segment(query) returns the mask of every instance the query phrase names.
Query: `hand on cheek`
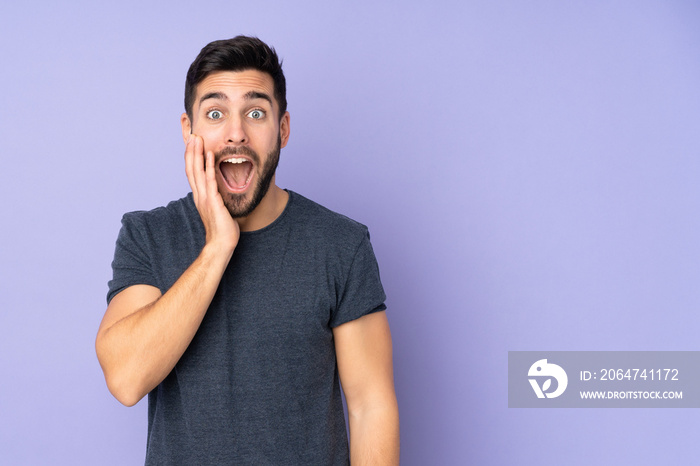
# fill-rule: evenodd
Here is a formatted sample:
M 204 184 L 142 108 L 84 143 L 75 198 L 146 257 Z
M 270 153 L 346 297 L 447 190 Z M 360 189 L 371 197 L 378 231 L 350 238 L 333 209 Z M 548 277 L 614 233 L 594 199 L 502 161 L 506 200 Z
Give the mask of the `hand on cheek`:
M 240 233 L 238 223 L 232 218 L 219 193 L 216 178 L 215 156 L 212 151 L 208 151 L 205 158 L 203 139 L 199 136 L 192 134 L 187 141 L 185 153 L 186 172 L 188 180 L 192 190 L 194 201 L 203 223 L 206 231 L 206 242 L 221 248 L 231 253 L 237 244 Z

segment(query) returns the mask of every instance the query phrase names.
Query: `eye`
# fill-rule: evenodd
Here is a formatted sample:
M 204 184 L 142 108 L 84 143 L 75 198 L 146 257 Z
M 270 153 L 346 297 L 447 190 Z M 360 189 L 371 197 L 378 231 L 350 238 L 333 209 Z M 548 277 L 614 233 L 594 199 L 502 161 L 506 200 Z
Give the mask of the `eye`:
M 249 117 L 255 119 L 261 119 L 265 116 L 265 112 L 259 109 L 257 109 L 250 111 L 248 114 Z
M 210 110 L 210 111 L 206 113 L 207 118 L 214 120 L 217 120 L 222 118 L 223 116 L 222 112 L 218 110 Z

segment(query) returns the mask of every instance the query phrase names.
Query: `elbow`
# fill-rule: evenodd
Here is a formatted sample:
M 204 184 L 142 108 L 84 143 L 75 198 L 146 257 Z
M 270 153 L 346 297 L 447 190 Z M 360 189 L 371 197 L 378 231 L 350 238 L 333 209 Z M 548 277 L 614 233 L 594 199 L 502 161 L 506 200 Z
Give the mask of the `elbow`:
M 131 407 L 135 405 L 145 396 L 144 392 L 138 389 L 138 386 L 122 374 L 122 375 L 104 370 L 104 373 L 106 384 L 109 391 L 114 397 L 118 401 L 126 407 Z
M 118 395 L 112 392 L 113 396 L 123 405 L 127 407 L 132 407 L 138 403 L 143 397 L 133 396 L 129 394 L 122 394 Z
M 380 416 L 395 420 L 398 424 L 398 404 L 394 389 L 388 390 L 365 393 L 361 396 L 350 396 L 346 395 L 348 414 L 351 419 L 362 419 L 375 416 Z
M 144 396 L 143 394 L 133 388 L 133 387 L 126 383 L 116 383 L 112 378 L 105 376 L 108 388 L 111 394 L 122 404 L 127 407 L 131 407 L 137 404 Z
M 123 365 L 117 364 L 105 353 L 105 349 L 100 344 L 100 338 L 96 342 L 96 353 L 105 378 L 106 385 L 110 393 L 124 406 L 131 407 L 137 404 L 145 395 L 145 394 L 133 380 L 129 375 L 126 369 Z

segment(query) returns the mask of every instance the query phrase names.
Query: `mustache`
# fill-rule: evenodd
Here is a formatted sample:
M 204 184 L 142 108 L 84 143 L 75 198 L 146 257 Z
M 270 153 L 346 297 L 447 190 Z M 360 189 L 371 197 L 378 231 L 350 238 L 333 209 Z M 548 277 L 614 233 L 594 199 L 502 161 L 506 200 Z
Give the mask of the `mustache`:
M 258 154 L 247 146 L 226 146 L 221 150 L 215 153 L 215 159 L 218 163 L 224 158 L 229 156 L 242 155 L 248 156 L 252 161 L 259 165 L 259 158 Z

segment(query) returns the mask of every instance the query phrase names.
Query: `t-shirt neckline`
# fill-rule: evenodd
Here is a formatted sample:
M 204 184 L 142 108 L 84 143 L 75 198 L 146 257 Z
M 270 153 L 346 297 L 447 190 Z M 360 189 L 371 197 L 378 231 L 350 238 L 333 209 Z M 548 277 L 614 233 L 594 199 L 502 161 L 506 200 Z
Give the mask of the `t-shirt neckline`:
M 278 217 L 265 227 L 256 230 L 250 231 L 241 231 L 241 237 L 249 237 L 260 234 L 265 233 L 274 228 L 283 221 L 287 214 L 290 209 L 292 203 L 296 194 L 292 190 L 284 189 L 289 195 L 287 202 L 282 212 Z

